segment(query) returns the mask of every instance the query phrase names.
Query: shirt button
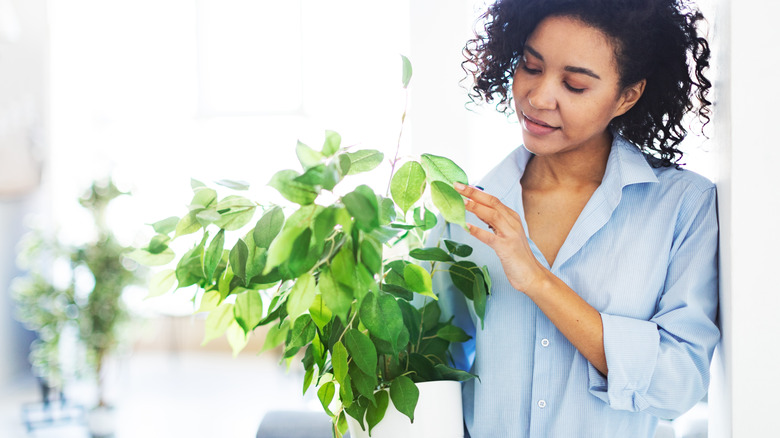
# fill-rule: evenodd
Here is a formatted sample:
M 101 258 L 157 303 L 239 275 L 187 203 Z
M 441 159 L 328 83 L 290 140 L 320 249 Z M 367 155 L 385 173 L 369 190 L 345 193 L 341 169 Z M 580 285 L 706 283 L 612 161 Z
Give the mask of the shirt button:
M 546 401 L 544 400 L 539 400 L 538 403 L 538 407 L 541 408 L 545 408 L 546 406 Z
M 546 338 L 541 340 L 541 345 L 544 347 L 548 347 L 550 343 L 548 339 L 547 340 Z

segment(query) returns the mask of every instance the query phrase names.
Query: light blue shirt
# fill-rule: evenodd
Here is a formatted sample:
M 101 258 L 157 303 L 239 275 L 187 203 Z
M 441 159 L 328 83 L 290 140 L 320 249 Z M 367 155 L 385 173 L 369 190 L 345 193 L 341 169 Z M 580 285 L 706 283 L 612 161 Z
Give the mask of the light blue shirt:
M 480 329 L 474 310 L 453 287 L 446 273 L 434 276 L 445 320 L 450 315 L 475 339 L 455 346 L 452 351 L 456 366 L 481 376 L 464 384 L 464 418 L 471 438 L 520 437 L 553 438 L 589 437 L 600 438 L 653 437 L 659 418 L 673 418 L 685 412 L 704 396 L 708 388 L 710 359 L 720 335 L 715 322 L 718 292 L 716 188 L 710 181 L 692 172 L 670 168 L 653 168 L 635 146 L 616 134 L 604 178 L 581 213 L 551 267 L 531 239 L 530 246 L 540 262 L 601 313 L 608 379 L 583 357 L 527 296 L 511 287 L 494 252 L 455 224 L 440 228 L 433 234 L 471 245 L 475 251 L 469 259 L 488 268 L 494 284 L 488 300 L 484 329 Z M 523 147 L 514 151 L 478 184 L 520 214 L 527 234 L 520 179 L 531 154 Z M 474 215 L 468 215 L 467 222 L 487 228 Z

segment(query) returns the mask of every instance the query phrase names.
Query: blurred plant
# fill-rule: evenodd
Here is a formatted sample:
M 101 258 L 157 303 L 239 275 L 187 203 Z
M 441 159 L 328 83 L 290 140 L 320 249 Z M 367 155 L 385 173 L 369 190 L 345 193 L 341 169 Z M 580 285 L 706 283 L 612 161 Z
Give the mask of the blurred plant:
M 138 274 L 124 265 L 124 254 L 129 250 L 118 243 L 105 218 L 107 207 L 111 201 L 123 193 L 110 180 L 103 182 L 95 182 L 79 201 L 91 214 L 95 223 L 96 239 L 82 245 L 67 245 L 56 236 L 41 229 L 32 231 L 21 241 L 18 265 L 28 273 L 14 280 L 12 288 L 17 305 L 17 318 L 38 334 L 38 339 L 32 344 L 30 358 L 35 374 L 53 388 L 61 389 L 64 383 L 60 346 L 61 334 L 69 328 L 75 329 L 86 354 L 82 361 L 94 372 L 98 387 L 98 406 L 105 406 L 102 372 L 106 357 L 118 346 L 121 323 L 127 319 L 127 312 L 122 302 L 122 293 L 125 287 L 138 281 Z M 58 283 L 55 268 L 62 266 L 67 275 Z M 83 272 L 88 272 L 94 282 L 83 281 Z

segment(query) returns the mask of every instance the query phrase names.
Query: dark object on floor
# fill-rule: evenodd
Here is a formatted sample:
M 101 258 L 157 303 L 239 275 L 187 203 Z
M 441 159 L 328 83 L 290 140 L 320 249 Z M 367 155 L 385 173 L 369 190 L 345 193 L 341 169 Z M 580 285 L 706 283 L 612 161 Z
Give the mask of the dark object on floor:
M 264 416 L 261 422 L 257 432 L 256 438 L 332 438 L 330 417 L 320 412 L 288 411 L 271 411 Z M 346 433 L 345 438 L 349 438 L 349 433 Z

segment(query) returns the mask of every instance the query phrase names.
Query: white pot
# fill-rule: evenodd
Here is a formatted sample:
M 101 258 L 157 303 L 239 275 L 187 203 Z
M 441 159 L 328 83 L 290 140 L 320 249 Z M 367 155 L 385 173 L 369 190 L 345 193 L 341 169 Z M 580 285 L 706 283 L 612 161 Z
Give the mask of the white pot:
M 419 390 L 419 399 L 414 414 L 415 422 L 411 423 L 408 417 L 397 411 L 390 400 L 385 417 L 373 428 L 370 438 L 463 438 L 464 434 L 461 394 L 461 383 L 453 381 L 435 381 L 416 384 Z M 365 422 L 366 430 L 362 430 L 358 422 L 348 415 L 347 418 L 351 438 L 369 438 L 368 428 Z
M 115 408 L 108 406 L 98 406 L 89 411 L 87 419 L 90 435 L 94 438 L 113 437 L 116 429 L 116 413 Z

